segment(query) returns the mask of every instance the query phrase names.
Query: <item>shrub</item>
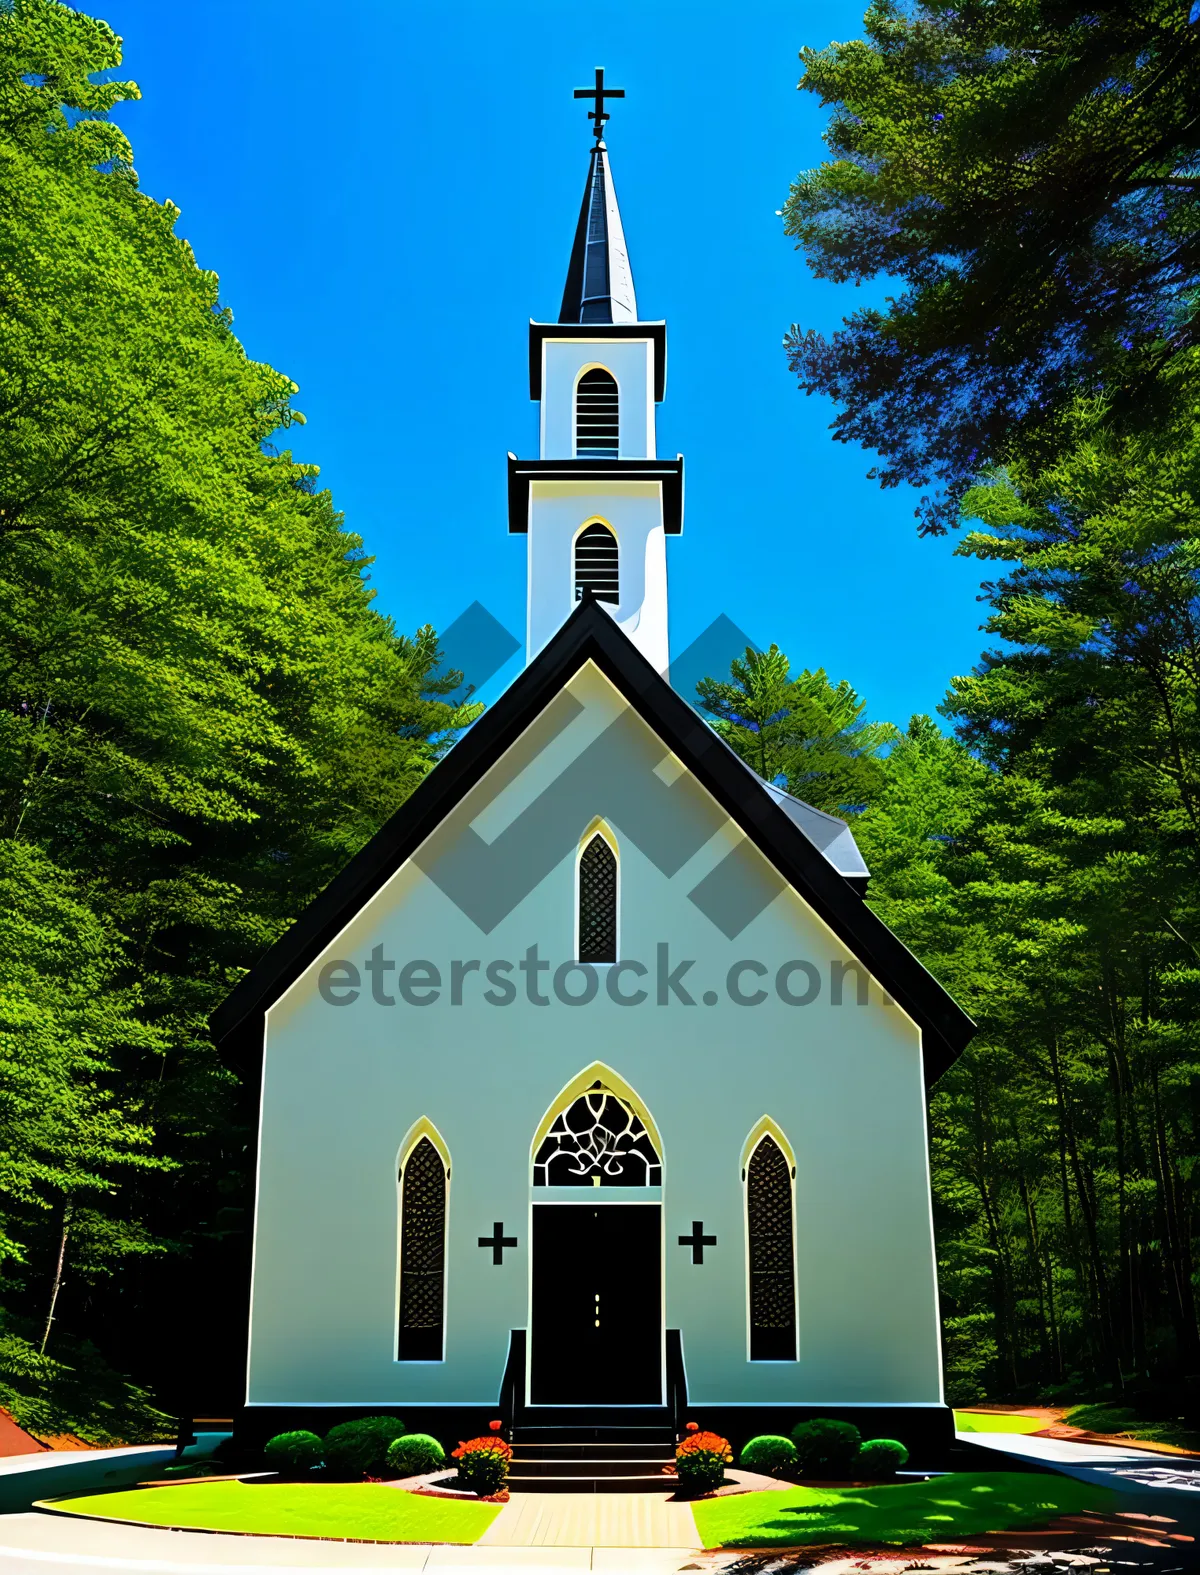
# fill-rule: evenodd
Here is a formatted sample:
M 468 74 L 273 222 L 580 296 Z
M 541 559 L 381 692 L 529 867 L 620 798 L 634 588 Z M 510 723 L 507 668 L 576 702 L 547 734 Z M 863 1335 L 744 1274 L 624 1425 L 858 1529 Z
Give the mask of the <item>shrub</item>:
M 819 1418 L 797 1424 L 791 1435 L 797 1451 L 798 1474 L 804 1479 L 827 1480 L 847 1480 L 852 1476 L 861 1440 L 858 1429 L 851 1423 L 823 1418 Z
M 332 1474 L 354 1480 L 365 1476 L 382 1477 L 386 1469 L 388 1450 L 392 1442 L 405 1433 L 405 1424 L 397 1417 L 375 1416 L 344 1422 L 333 1427 L 326 1436 L 324 1446 L 326 1466 Z
M 452 1452 L 452 1456 L 458 1463 L 457 1485 L 482 1497 L 495 1495 L 506 1487 L 509 1465 L 513 1452 L 510 1444 L 493 1434 L 463 1442 Z
M 909 1459 L 909 1452 L 902 1443 L 891 1439 L 873 1439 L 865 1442 L 861 1445 L 854 1463 L 854 1471 L 857 1476 L 871 1478 L 891 1476 Z
M 282 1474 L 298 1474 L 307 1472 L 319 1466 L 323 1459 L 323 1445 L 318 1435 L 305 1429 L 282 1433 L 271 1438 L 264 1447 L 263 1456 L 268 1467 Z
M 794 1472 L 797 1462 L 797 1448 L 790 1439 L 776 1435 L 761 1435 L 750 1440 L 741 1451 L 739 1465 L 748 1470 L 771 1476 L 786 1477 Z
M 445 1453 L 439 1442 L 428 1434 L 412 1433 L 395 1439 L 387 1451 L 386 1462 L 390 1472 L 399 1477 L 410 1477 L 435 1471 L 444 1465 Z
M 732 1463 L 733 1455 L 728 1440 L 715 1433 L 689 1429 L 688 1435 L 676 1447 L 676 1472 L 681 1488 L 690 1495 L 713 1491 L 723 1483 L 725 1464 Z

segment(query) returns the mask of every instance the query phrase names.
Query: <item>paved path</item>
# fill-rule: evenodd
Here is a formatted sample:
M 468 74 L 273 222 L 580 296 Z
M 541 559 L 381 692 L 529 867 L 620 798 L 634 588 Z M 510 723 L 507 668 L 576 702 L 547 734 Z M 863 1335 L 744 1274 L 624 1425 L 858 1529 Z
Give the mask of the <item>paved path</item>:
M 1108 1446 L 1008 1433 L 971 1432 L 957 1434 L 960 1441 L 1050 1466 L 1072 1476 L 1126 1492 L 1145 1494 L 1147 1489 L 1200 1494 L 1200 1461 L 1156 1451 L 1151 1447 Z
M 681 1554 L 701 1546 L 690 1504 L 673 1501 L 669 1494 L 645 1493 L 523 1493 L 514 1495 L 476 1546 L 483 1547 L 649 1549 L 680 1550 Z

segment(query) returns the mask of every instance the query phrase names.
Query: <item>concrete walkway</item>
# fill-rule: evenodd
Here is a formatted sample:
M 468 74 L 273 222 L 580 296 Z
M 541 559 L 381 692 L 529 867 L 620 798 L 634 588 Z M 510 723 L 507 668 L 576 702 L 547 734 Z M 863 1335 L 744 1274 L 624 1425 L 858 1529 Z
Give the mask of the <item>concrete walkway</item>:
M 690 1504 L 673 1501 L 669 1494 L 645 1493 L 523 1493 L 512 1496 L 476 1547 L 529 1547 L 679 1550 L 681 1554 L 701 1546 Z
M 998 1453 L 1046 1465 L 1082 1480 L 1090 1481 L 1121 1491 L 1144 1495 L 1147 1489 L 1175 1492 L 1200 1493 L 1200 1460 L 1155 1451 L 1152 1446 L 1138 1447 L 1109 1446 L 1009 1433 L 970 1432 L 957 1434 L 961 1442 L 980 1446 Z

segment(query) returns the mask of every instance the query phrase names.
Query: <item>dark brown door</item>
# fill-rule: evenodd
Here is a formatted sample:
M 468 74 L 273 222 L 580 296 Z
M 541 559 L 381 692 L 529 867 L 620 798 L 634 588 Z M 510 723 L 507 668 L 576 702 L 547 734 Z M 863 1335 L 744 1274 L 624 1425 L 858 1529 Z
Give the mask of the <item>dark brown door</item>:
M 662 1403 L 661 1208 L 659 1204 L 536 1204 L 533 1209 L 533 1258 L 531 1340 L 531 1403 L 535 1405 L 658 1405 Z

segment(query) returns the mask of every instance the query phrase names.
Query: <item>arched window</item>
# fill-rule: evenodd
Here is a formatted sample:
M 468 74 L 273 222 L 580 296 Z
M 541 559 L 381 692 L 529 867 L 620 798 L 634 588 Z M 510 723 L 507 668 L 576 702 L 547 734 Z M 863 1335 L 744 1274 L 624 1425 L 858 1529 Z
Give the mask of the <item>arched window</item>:
M 749 1270 L 750 1360 L 796 1360 L 796 1332 L 792 1168 L 780 1146 L 769 1133 L 764 1133 L 750 1156 L 745 1172 Z
M 663 1165 L 651 1134 L 632 1104 L 598 1079 L 557 1114 L 534 1154 L 534 1186 L 661 1186 Z
M 619 457 L 619 399 L 617 383 L 610 373 L 602 368 L 592 368 L 581 376 L 576 387 L 576 456 L 582 458 L 615 459 Z
M 575 601 L 580 600 L 585 586 L 591 590 L 596 599 L 616 605 L 619 601 L 619 557 L 617 541 L 611 530 L 603 522 L 595 521 L 587 526 L 577 537 L 575 545 Z
M 598 830 L 585 845 L 579 857 L 578 874 L 578 961 L 592 963 L 614 963 L 617 959 L 617 860 L 613 848 Z
M 443 1360 L 446 1209 L 449 1168 L 444 1158 L 426 1133 L 411 1147 L 400 1169 L 401 1212 L 398 1359 L 402 1361 Z

